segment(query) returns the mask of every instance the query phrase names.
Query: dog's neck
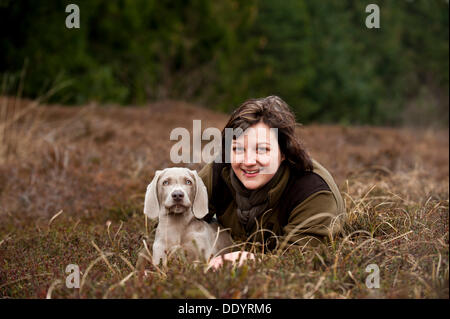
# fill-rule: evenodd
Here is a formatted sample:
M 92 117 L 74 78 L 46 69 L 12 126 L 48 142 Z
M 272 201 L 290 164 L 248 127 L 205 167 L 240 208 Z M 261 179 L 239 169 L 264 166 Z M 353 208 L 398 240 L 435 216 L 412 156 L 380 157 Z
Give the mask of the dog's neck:
M 173 223 L 186 225 L 190 223 L 194 218 L 194 216 L 191 209 L 189 211 L 182 213 L 172 213 L 166 212 L 166 213 L 159 216 L 159 222 Z

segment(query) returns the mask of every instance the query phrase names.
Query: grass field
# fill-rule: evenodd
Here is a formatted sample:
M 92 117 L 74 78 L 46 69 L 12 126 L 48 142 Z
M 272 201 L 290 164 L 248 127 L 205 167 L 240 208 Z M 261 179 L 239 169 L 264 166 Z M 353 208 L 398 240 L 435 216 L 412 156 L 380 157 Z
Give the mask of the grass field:
M 294 247 L 278 252 L 258 252 L 256 261 L 237 269 L 228 263 L 218 271 L 206 270 L 206 264 L 191 264 L 179 255 L 170 261 L 168 269 L 161 269 L 148 265 L 148 273 L 145 277 L 135 269 L 138 254 L 146 241 L 150 248 L 154 237 L 154 222 L 145 223 L 143 208 L 144 192 L 156 169 L 171 166 L 169 151 L 174 142 L 169 141 L 170 131 L 177 126 L 192 129 L 192 119 L 202 119 L 202 128 L 215 127 L 222 129 L 227 119 L 226 115 L 174 101 L 161 102 L 142 107 L 119 108 L 112 106 L 89 105 L 82 107 L 43 106 L 36 102 L 2 97 L 0 104 L 0 298 L 320 298 L 449 298 L 449 130 L 310 125 L 299 128 L 299 133 L 311 155 L 326 167 L 334 176 L 346 203 L 348 219 L 343 232 L 329 243 L 316 247 Z M 81 271 L 81 288 L 72 290 L 66 287 L 66 267 L 69 263 L 78 265 Z M 377 264 L 380 270 L 380 289 L 368 289 L 365 284 L 368 264 Z M 203 164 L 191 164 L 190 169 L 200 169 Z

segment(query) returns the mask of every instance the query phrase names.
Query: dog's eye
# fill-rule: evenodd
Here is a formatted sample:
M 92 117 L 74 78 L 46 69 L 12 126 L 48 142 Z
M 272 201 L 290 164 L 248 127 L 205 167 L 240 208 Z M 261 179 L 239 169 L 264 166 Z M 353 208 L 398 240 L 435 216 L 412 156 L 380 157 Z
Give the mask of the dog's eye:
M 190 180 L 186 180 L 186 184 L 188 185 L 192 185 L 192 182 Z
M 168 185 L 169 183 L 167 180 L 165 181 L 163 181 L 162 185 Z

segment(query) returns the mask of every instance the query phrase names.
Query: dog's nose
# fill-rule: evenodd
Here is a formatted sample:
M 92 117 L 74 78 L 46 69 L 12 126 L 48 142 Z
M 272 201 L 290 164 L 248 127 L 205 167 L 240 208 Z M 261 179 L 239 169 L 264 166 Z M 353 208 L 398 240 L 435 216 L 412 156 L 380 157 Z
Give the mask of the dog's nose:
M 184 193 L 181 191 L 174 191 L 171 195 L 174 201 L 181 201 L 184 197 Z

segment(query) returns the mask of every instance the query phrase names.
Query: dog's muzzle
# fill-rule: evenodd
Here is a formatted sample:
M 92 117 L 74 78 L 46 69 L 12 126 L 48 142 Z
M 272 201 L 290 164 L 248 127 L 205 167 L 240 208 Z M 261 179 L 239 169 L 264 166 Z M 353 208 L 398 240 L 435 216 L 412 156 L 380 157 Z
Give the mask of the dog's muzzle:
M 171 195 L 173 201 L 178 203 L 179 202 L 183 201 L 184 197 L 184 193 L 182 191 L 176 190 L 177 191 L 173 191 Z

